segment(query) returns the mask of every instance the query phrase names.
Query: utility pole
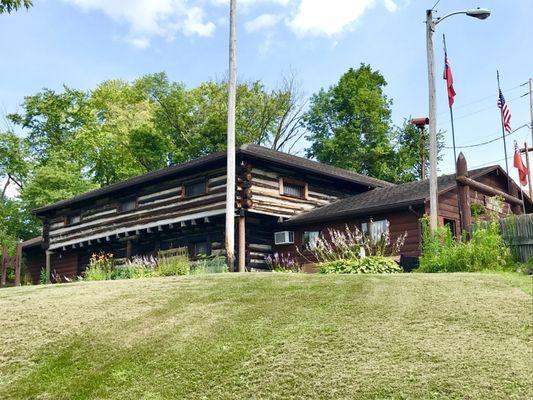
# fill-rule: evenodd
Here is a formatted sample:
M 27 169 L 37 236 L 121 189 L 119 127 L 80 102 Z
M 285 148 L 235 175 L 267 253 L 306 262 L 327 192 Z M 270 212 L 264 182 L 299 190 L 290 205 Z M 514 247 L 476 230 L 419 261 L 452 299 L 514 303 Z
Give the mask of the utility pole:
M 433 34 L 435 27 L 435 23 L 433 19 L 433 10 L 426 10 L 426 34 L 427 56 L 429 103 L 429 137 L 430 149 L 429 153 L 430 167 L 429 175 L 430 185 L 430 228 L 433 232 L 437 228 L 438 222 L 437 170 L 437 145 L 436 128 L 435 75 L 433 40 Z
M 226 196 L 226 222 L 225 243 L 228 266 L 230 272 L 234 272 L 235 254 L 234 244 L 235 238 L 235 170 L 236 166 L 235 153 L 235 118 L 236 96 L 236 77 L 237 73 L 236 60 L 236 0 L 230 0 L 230 24 L 229 47 L 229 70 L 228 93 L 228 108 L 227 131 L 227 173 Z
M 533 153 L 533 147 L 528 147 L 527 142 L 524 143 L 524 148 L 519 150 L 521 153 L 525 153 L 526 157 L 526 166 L 528 170 L 528 181 L 529 195 L 530 199 L 533 199 L 533 197 L 532 175 L 533 175 L 531 170 L 529 156 L 529 152 L 532 151 Z

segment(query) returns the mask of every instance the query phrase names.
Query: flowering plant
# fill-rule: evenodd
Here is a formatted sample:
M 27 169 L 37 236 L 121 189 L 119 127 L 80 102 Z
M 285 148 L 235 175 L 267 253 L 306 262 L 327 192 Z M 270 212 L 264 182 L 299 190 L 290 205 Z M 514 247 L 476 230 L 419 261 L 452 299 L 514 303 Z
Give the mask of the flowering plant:
M 265 256 L 265 261 L 270 269 L 275 272 L 301 272 L 301 267 L 294 258 L 292 258 L 290 253 L 285 254 L 276 252 L 272 255 Z

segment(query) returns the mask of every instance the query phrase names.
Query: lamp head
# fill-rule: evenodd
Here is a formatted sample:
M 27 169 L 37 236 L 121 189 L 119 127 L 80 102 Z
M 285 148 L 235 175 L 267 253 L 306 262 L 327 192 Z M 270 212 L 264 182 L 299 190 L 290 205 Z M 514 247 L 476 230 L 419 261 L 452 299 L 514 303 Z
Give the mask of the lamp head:
M 478 8 L 466 11 L 466 15 L 482 20 L 486 19 L 490 16 L 491 12 L 490 10 L 478 7 Z

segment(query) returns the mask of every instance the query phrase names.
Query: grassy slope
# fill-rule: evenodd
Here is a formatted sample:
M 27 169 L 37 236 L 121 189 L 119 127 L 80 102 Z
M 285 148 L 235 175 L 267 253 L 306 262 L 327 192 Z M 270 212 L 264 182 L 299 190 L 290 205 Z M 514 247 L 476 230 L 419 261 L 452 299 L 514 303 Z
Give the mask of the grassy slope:
M 43 399 L 236 399 L 269 398 L 276 399 L 409 398 L 506 399 L 531 397 L 533 383 L 531 375 L 533 299 L 516 285 L 532 287 L 533 281 L 522 278 L 519 284 L 498 274 L 410 274 L 391 276 L 338 276 L 263 274 L 236 274 L 127 281 L 78 283 L 65 285 L 6 289 L 0 291 L 0 308 L 3 312 L 0 328 L 0 399 L 38 398 Z

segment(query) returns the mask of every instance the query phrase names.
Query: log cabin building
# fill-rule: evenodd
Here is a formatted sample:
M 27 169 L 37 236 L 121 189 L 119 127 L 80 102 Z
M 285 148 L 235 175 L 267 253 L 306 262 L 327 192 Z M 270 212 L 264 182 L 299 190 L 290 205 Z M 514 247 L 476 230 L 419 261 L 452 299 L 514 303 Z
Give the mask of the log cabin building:
M 46 266 L 47 274 L 72 279 L 83 274 L 92 254 L 104 251 L 112 254 L 117 258 L 130 258 L 136 255 L 156 254 L 162 250 L 186 247 L 191 260 L 202 255 L 224 255 L 226 168 L 226 153 L 220 152 L 136 177 L 34 210 L 43 223 L 43 237 L 24 242 L 22 247 L 27 269 L 32 281 L 38 283 L 41 270 Z M 402 252 L 410 257 L 420 255 L 420 218 L 428 209 L 429 185 L 427 180 L 399 185 L 251 144 L 240 146 L 236 152 L 237 186 L 235 212 L 238 238 L 235 245 L 240 246 L 240 263 L 249 271 L 267 269 L 265 257 L 277 251 L 295 253 L 295 245 L 304 250 L 318 235 L 326 233 L 327 228 L 353 224 L 365 230 L 372 219 L 372 229 L 389 229 L 392 237 L 407 232 L 408 236 Z M 459 233 L 459 215 L 455 174 L 439 177 L 439 212 L 441 223 L 450 225 L 455 233 Z M 520 190 L 514 182 L 508 185 L 508 177 L 500 167 L 495 166 L 471 171 L 470 178 L 508 193 L 508 187 Z M 497 206 L 488 196 L 470 190 L 470 201 L 482 204 L 488 208 Z M 500 213 L 524 211 L 519 207 L 505 203 Z M 529 198 L 524 195 L 526 212 L 530 212 L 533 206 Z

